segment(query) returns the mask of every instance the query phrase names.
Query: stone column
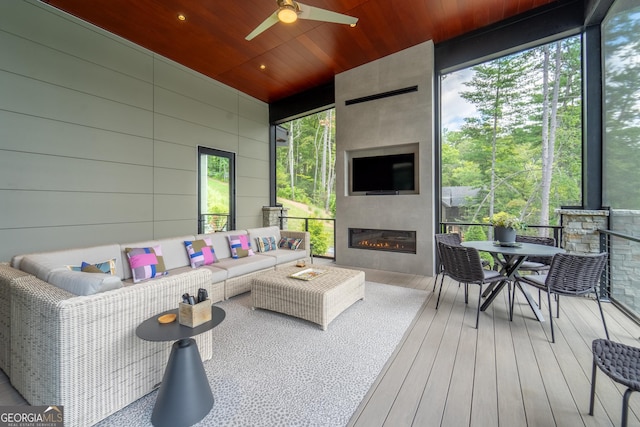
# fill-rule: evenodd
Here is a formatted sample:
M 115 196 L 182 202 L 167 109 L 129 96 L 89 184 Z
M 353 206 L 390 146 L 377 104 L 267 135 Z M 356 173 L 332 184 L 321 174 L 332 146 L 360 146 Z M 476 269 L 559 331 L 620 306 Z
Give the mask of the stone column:
M 267 227 L 270 226 L 276 226 L 280 227 L 281 225 L 280 217 L 283 217 L 282 221 L 282 225 L 281 229 L 286 230 L 288 227 L 288 223 L 287 219 L 288 215 L 288 208 L 268 206 L 263 206 L 263 226 Z
M 597 210 L 563 209 L 555 210 L 561 217 L 561 223 L 563 227 L 561 247 L 570 253 L 585 254 L 600 252 L 600 236 L 597 229 L 609 229 L 609 210 Z

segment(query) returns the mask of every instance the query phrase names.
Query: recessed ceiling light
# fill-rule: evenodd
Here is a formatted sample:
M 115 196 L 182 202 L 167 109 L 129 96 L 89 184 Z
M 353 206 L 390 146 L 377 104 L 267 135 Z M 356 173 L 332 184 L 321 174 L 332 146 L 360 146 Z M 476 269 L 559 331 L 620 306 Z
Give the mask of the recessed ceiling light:
M 177 16 L 178 20 L 183 21 L 185 21 L 186 20 L 186 16 L 183 14 L 178 14 Z
M 351 28 L 356 27 L 357 24 L 356 23 L 352 23 L 351 25 L 350 23 L 350 27 L 353 27 Z
M 259 66 L 260 70 L 264 70 L 266 69 L 266 65 L 262 64 Z

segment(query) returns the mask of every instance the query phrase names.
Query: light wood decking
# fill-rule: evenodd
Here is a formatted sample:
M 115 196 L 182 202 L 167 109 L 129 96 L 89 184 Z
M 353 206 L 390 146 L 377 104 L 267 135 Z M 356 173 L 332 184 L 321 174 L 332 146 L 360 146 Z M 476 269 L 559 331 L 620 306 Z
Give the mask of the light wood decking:
M 487 311 L 481 314 L 478 331 L 474 328 L 478 286 L 470 287 L 469 304 L 465 307 L 463 288 L 446 279 L 441 304 L 435 311 L 436 294 L 430 294 L 402 341 L 350 421 L 349 427 L 467 426 L 619 426 L 623 388 L 615 384 L 599 371 L 595 417 L 588 416 L 588 409 L 592 359 L 590 348 L 592 340 L 604 334 L 596 302 L 587 298 L 562 298 L 560 319 L 555 319 L 556 344 L 549 343 L 550 332 L 548 322 L 541 323 L 535 320 L 522 295 L 517 298 L 513 323 L 508 320 L 506 294 L 501 295 Z M 640 328 L 611 304 L 603 304 L 611 339 L 639 347 Z M 365 269 L 366 280 L 431 291 L 434 278 Z M 0 405 L 26 404 L 0 371 Z M 629 426 L 640 426 L 640 392 L 631 396 Z M 543 300 L 543 314 L 548 315 L 547 305 Z
M 416 319 L 396 351 L 350 421 L 349 427 L 394 426 L 597 426 L 620 425 L 623 388 L 614 383 L 598 370 L 595 415 L 588 415 L 592 360 L 591 343 L 595 338 L 604 337 L 604 331 L 595 300 L 591 298 L 561 298 L 559 319 L 554 318 L 556 344 L 549 343 L 550 333 L 548 321 L 538 322 L 521 294 L 517 297 L 513 322 L 508 321 L 507 295 L 504 291 L 486 312 L 481 312 L 479 330 L 474 329 L 478 289 L 477 284 L 470 287 L 469 304 L 464 306 L 464 288 L 449 280 L 445 281 L 440 307 L 435 311 L 436 294 L 430 294 Z M 604 304 L 605 315 L 611 339 L 639 347 L 640 328 L 611 304 Z M 367 280 L 431 290 L 434 279 L 400 274 L 389 280 L 388 275 L 367 270 Z M 629 426 L 640 426 L 640 398 L 640 393 L 631 396 Z M 543 312 L 548 318 L 548 307 L 543 293 Z

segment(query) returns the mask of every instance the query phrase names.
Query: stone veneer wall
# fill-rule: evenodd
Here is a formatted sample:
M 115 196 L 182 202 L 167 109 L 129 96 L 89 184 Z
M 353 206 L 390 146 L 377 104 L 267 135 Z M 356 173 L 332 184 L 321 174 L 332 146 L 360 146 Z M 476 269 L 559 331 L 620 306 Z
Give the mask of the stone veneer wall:
M 610 276 L 612 297 L 632 310 L 636 315 L 640 315 L 640 243 L 617 237 L 612 236 L 610 240 Z M 632 210 L 611 210 L 609 229 L 626 235 L 637 236 L 640 225 L 640 211 Z
M 557 212 L 561 213 L 563 229 L 563 238 L 562 247 L 572 253 L 597 253 L 601 251 L 599 230 L 610 230 L 631 236 L 638 235 L 638 228 L 640 224 L 640 211 L 628 210 L 580 210 L 562 209 Z M 640 313 L 640 243 L 617 237 L 611 236 L 609 242 L 609 266 L 608 271 L 611 290 L 611 297 L 635 313 Z
M 563 227 L 563 232 L 561 245 L 567 252 L 583 254 L 596 253 L 600 253 L 600 238 L 599 229 L 608 229 L 609 211 L 605 210 L 560 209 L 556 211 L 561 217 L 561 223 Z
M 276 226 L 280 227 L 281 223 L 280 221 L 280 217 L 283 217 L 282 221 L 282 225 L 281 229 L 286 230 L 288 227 L 288 223 L 287 219 L 288 215 L 288 208 L 267 206 L 262 207 L 263 215 L 263 227 Z

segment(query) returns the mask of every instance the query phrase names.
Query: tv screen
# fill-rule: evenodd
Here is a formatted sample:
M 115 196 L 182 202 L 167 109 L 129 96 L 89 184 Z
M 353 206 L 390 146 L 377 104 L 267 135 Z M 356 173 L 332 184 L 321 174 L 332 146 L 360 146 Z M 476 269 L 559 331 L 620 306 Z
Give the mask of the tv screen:
M 366 157 L 356 157 L 352 158 L 352 192 L 378 192 L 401 191 L 415 191 L 415 182 L 414 178 L 415 168 L 415 159 L 414 153 Z

